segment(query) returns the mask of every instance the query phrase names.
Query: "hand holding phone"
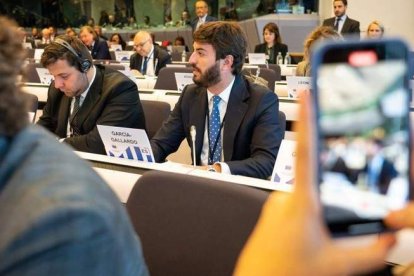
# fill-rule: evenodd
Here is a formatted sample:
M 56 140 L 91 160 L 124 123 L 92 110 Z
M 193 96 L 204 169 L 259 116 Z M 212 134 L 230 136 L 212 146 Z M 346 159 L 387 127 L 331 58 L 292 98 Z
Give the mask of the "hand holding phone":
M 410 182 L 410 135 L 409 112 L 410 108 L 408 50 L 407 46 L 400 40 L 389 40 L 371 41 L 326 43 L 316 50 L 312 59 L 313 69 L 313 91 L 316 114 L 318 158 L 319 189 L 327 224 L 332 233 L 340 235 L 353 235 L 382 232 L 386 229 L 382 220 L 392 210 L 403 207 L 409 199 L 411 191 Z

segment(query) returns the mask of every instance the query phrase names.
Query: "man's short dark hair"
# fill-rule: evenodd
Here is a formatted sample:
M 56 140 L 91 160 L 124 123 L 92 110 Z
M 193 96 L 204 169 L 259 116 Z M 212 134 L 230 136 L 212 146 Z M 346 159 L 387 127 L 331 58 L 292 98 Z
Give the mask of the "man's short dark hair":
M 347 6 L 347 0 L 335 0 L 332 2 L 340 1 L 345 5 L 343 6 Z
M 93 60 L 91 55 L 89 51 L 82 41 L 75 37 L 71 37 L 66 35 L 62 35 L 57 38 L 64 40 L 69 43 L 71 47 L 75 50 L 75 52 L 79 54 L 79 57 L 77 57 L 70 51 L 63 46 L 57 43 L 52 42 L 46 47 L 42 55 L 40 62 L 45 68 L 59 60 L 66 60 L 70 66 L 77 68 L 81 72 L 82 72 L 80 63 L 78 59 L 85 59 L 89 60 L 92 64 Z
M 246 54 L 247 44 L 247 40 L 245 35 L 238 23 L 230 22 L 217 21 L 215 22 L 209 22 L 201 25 L 193 34 L 193 40 L 198 43 L 204 43 L 212 45 L 216 52 L 216 60 L 223 59 L 228 55 L 232 55 L 234 59 L 232 69 L 233 67 L 232 73 L 235 75 L 241 72 Z
M 0 135 L 9 137 L 13 136 L 24 127 L 28 124 L 28 116 L 26 103 L 19 88 L 16 84 L 17 77 L 21 72 L 25 54 L 24 50 L 21 43 L 23 34 L 19 32 L 16 23 L 4 17 L 0 17 L 0 86 Z

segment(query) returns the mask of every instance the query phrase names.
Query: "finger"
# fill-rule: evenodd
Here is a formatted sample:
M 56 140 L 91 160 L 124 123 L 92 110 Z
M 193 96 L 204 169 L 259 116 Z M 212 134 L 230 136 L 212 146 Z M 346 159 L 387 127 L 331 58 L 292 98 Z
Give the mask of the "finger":
M 305 201 L 305 202 L 310 201 L 319 205 L 316 190 L 318 189 L 314 186 L 317 184 L 316 177 L 316 154 L 315 150 L 316 146 L 314 142 L 313 123 L 313 114 L 311 108 L 310 99 L 310 95 L 302 95 L 300 99 L 299 121 L 295 124 L 295 130 L 297 134 L 297 153 L 295 169 L 295 181 L 294 194 L 300 198 L 300 202 Z
M 338 275 L 349 275 L 365 273 L 379 269 L 385 266 L 385 259 L 391 248 L 392 248 L 396 241 L 395 235 L 391 234 L 383 234 L 377 241 L 371 245 L 363 247 L 359 247 L 346 250 L 341 249 L 336 251 L 336 253 L 332 254 L 336 256 L 333 259 L 338 269 Z
M 410 203 L 404 208 L 400 210 L 390 212 L 384 220 L 386 224 L 390 227 L 395 229 L 399 229 L 405 227 L 410 227 L 414 228 L 414 203 Z

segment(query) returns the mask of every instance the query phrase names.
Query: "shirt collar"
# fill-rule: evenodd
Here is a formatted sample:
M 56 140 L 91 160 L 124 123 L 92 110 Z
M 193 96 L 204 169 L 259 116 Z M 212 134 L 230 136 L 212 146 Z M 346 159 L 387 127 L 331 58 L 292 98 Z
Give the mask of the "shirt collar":
M 222 92 L 217 95 L 220 96 L 221 100 L 225 102 L 226 103 L 228 103 L 232 87 L 234 83 L 235 79 L 234 75 L 233 78 L 233 79 L 230 83 Z M 215 94 L 212 93 L 207 89 L 208 102 L 210 102 L 212 98 Z
M 90 89 L 90 88 L 94 81 L 96 76 L 96 72 L 97 70 L 95 66 L 93 65 L 92 65 L 91 69 L 93 69 L 93 75 L 91 81 L 90 81 L 88 86 L 86 90 L 80 95 L 81 99 L 81 102 L 83 102 L 83 101 L 87 95 Z

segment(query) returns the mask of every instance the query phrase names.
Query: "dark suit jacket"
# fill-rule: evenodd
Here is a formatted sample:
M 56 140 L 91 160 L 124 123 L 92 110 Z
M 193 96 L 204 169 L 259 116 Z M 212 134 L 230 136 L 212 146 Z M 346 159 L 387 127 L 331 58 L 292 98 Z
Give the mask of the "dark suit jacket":
M 358 36 L 356 37 L 360 37 L 360 25 L 359 21 L 354 20 L 350 18 L 347 16 L 342 29 L 341 32 L 342 35 L 347 34 L 353 34 Z M 330 26 L 333 28 L 334 28 L 336 16 L 331 18 L 325 19 L 323 22 L 323 26 Z
M 190 24 L 192 28 L 193 32 L 194 32 L 197 26 L 197 24 L 199 20 L 199 18 L 197 17 L 193 19 Z M 205 24 L 206 22 L 210 22 L 217 21 L 217 18 L 213 17 L 209 15 L 208 14 L 205 20 Z
M 111 58 L 107 42 L 103 39 L 102 38 L 98 38 L 95 42 L 93 47 L 91 51 L 92 58 L 102 60 L 102 59 L 106 60 L 110 60 Z
M 96 65 L 96 76 L 86 97 L 76 116 L 77 116 L 78 128 L 81 135 L 67 138 L 64 141 L 73 146 L 76 150 L 102 154 L 106 154 L 103 144 L 98 132 L 96 125 L 104 125 L 145 129 L 145 119 L 136 84 L 121 73 L 111 69 L 100 65 Z M 65 96 L 63 92 L 56 90 L 53 81 L 49 88 L 47 101 L 38 123 L 57 135 L 62 138 L 66 137 L 67 129 L 67 124 L 70 111 L 71 98 Z
M 272 47 L 273 55 L 273 59 L 269 61 L 269 63 L 274 64 L 276 64 L 276 59 L 279 52 L 281 52 L 283 59 L 288 51 L 288 46 L 285 44 L 281 43 L 277 43 Z M 262 44 L 256 45 L 255 48 L 254 52 L 257 53 L 263 53 L 267 54 L 266 49 L 266 43 L 264 43 Z
M 0 275 L 139 275 L 144 276 L 148 274 L 139 241 L 131 224 L 125 209 L 113 192 L 106 184 L 90 167 L 88 163 L 80 159 L 66 146 L 59 143 L 54 137 L 38 127 L 32 126 L 21 131 L 13 137 L 7 137 L 7 143 L 0 135 L 0 219 L 1 223 L 0 240 Z
M 250 83 L 242 75 L 237 75 L 231 91 L 226 113 L 223 131 L 223 144 L 224 160 L 228 165 L 232 174 L 237 175 L 242 175 L 260 178 L 266 178 L 271 175 L 282 137 L 282 132 L 278 119 L 278 99 L 275 93 L 270 91 L 265 87 Z M 207 89 L 193 84 L 186 86 L 169 118 L 153 138 L 151 144 L 156 162 L 164 161 L 167 156 L 177 150 L 185 137 L 191 148 L 190 128 L 193 124 L 196 128 L 196 162 L 199 166 L 205 129 L 206 115 L 208 111 L 207 102 Z
M 156 63 L 155 71 L 155 75 L 158 75 L 160 69 L 171 63 L 171 57 L 166 50 L 156 45 L 154 45 L 154 59 L 153 57 L 154 67 Z M 131 56 L 130 61 L 130 69 L 135 69 L 139 71 L 141 70 L 141 66 L 143 59 L 143 57 L 137 53 L 135 53 Z

